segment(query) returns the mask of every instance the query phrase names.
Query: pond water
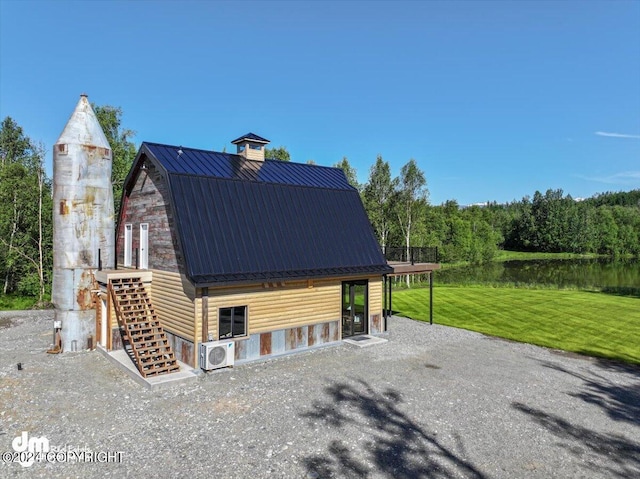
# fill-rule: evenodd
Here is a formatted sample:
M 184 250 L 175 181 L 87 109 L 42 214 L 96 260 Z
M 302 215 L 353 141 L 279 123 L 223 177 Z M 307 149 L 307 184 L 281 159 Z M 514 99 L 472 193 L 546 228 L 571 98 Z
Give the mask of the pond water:
M 463 284 L 468 283 L 507 283 L 517 285 L 541 285 L 548 286 L 608 289 L 614 290 L 635 289 L 640 289 L 640 260 L 580 259 L 569 259 L 565 260 L 515 260 L 500 262 L 494 262 L 484 265 L 455 267 L 435 272 L 434 282 L 442 284 L 451 283 Z

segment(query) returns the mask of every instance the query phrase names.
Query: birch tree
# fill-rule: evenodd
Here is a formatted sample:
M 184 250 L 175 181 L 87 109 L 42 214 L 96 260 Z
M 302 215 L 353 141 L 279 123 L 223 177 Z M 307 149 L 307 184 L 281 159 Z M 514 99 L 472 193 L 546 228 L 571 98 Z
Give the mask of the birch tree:
M 37 296 L 39 303 L 43 301 L 46 290 L 48 273 L 51 268 L 51 184 L 44 170 L 44 145 L 35 146 L 22 130 L 11 118 L 7 117 L 0 127 L 0 247 L 0 272 L 2 279 L 2 294 L 17 292 L 24 295 Z
M 419 217 L 419 213 L 422 207 L 428 203 L 428 191 L 426 187 L 426 180 L 424 174 L 419 168 L 415 159 L 411 159 L 402 167 L 399 180 L 396 190 L 396 201 L 395 208 L 398 220 L 398 224 L 403 235 L 406 249 L 407 260 L 408 262 L 410 257 L 411 235 L 415 222 Z M 409 286 L 409 276 L 407 276 L 407 286 Z
M 392 178 L 389 164 L 378 154 L 375 164 L 371 167 L 368 180 L 363 189 L 363 202 L 371 223 L 377 236 L 383 251 L 388 245 L 388 239 L 392 221 L 392 200 L 397 182 L 397 180 Z

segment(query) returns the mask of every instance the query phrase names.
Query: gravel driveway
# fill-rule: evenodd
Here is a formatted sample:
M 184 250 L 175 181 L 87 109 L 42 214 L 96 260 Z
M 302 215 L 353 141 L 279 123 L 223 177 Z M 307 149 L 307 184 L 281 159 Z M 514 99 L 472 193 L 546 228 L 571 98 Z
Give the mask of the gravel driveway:
M 476 333 L 394 317 L 390 321 L 389 342 L 364 349 L 346 344 L 202 375 L 196 382 L 154 391 L 137 385 L 95 351 L 50 356 L 44 352 L 50 346 L 52 312 L 0 313 L 0 452 L 12 452 L 12 440 L 26 430 L 30 437 L 47 437 L 52 448 L 89 449 L 104 462 L 10 464 L 0 463 L 0 477 L 67 477 L 90 478 L 117 477 L 297 478 L 354 477 L 385 478 L 516 478 L 585 477 L 621 478 L 640 477 L 640 369 L 486 337 Z

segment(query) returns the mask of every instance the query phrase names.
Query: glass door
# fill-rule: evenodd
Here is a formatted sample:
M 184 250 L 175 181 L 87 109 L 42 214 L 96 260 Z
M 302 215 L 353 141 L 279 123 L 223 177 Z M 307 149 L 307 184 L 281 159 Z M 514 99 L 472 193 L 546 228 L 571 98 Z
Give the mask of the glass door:
M 344 282 L 342 284 L 342 338 L 367 333 L 367 320 L 368 316 L 367 312 L 368 298 L 368 280 Z

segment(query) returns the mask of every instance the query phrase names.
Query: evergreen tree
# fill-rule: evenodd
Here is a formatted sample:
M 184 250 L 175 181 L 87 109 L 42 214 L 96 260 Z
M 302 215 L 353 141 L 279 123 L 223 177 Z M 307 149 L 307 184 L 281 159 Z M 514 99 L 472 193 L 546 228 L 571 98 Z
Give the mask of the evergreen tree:
M 362 188 L 357 179 L 357 173 L 355 168 L 351 166 L 347 158 L 348 157 L 343 157 L 341 161 L 333 165 L 333 167 L 342 169 L 344 172 L 350 185 L 354 187 L 356 190 L 360 191 Z

